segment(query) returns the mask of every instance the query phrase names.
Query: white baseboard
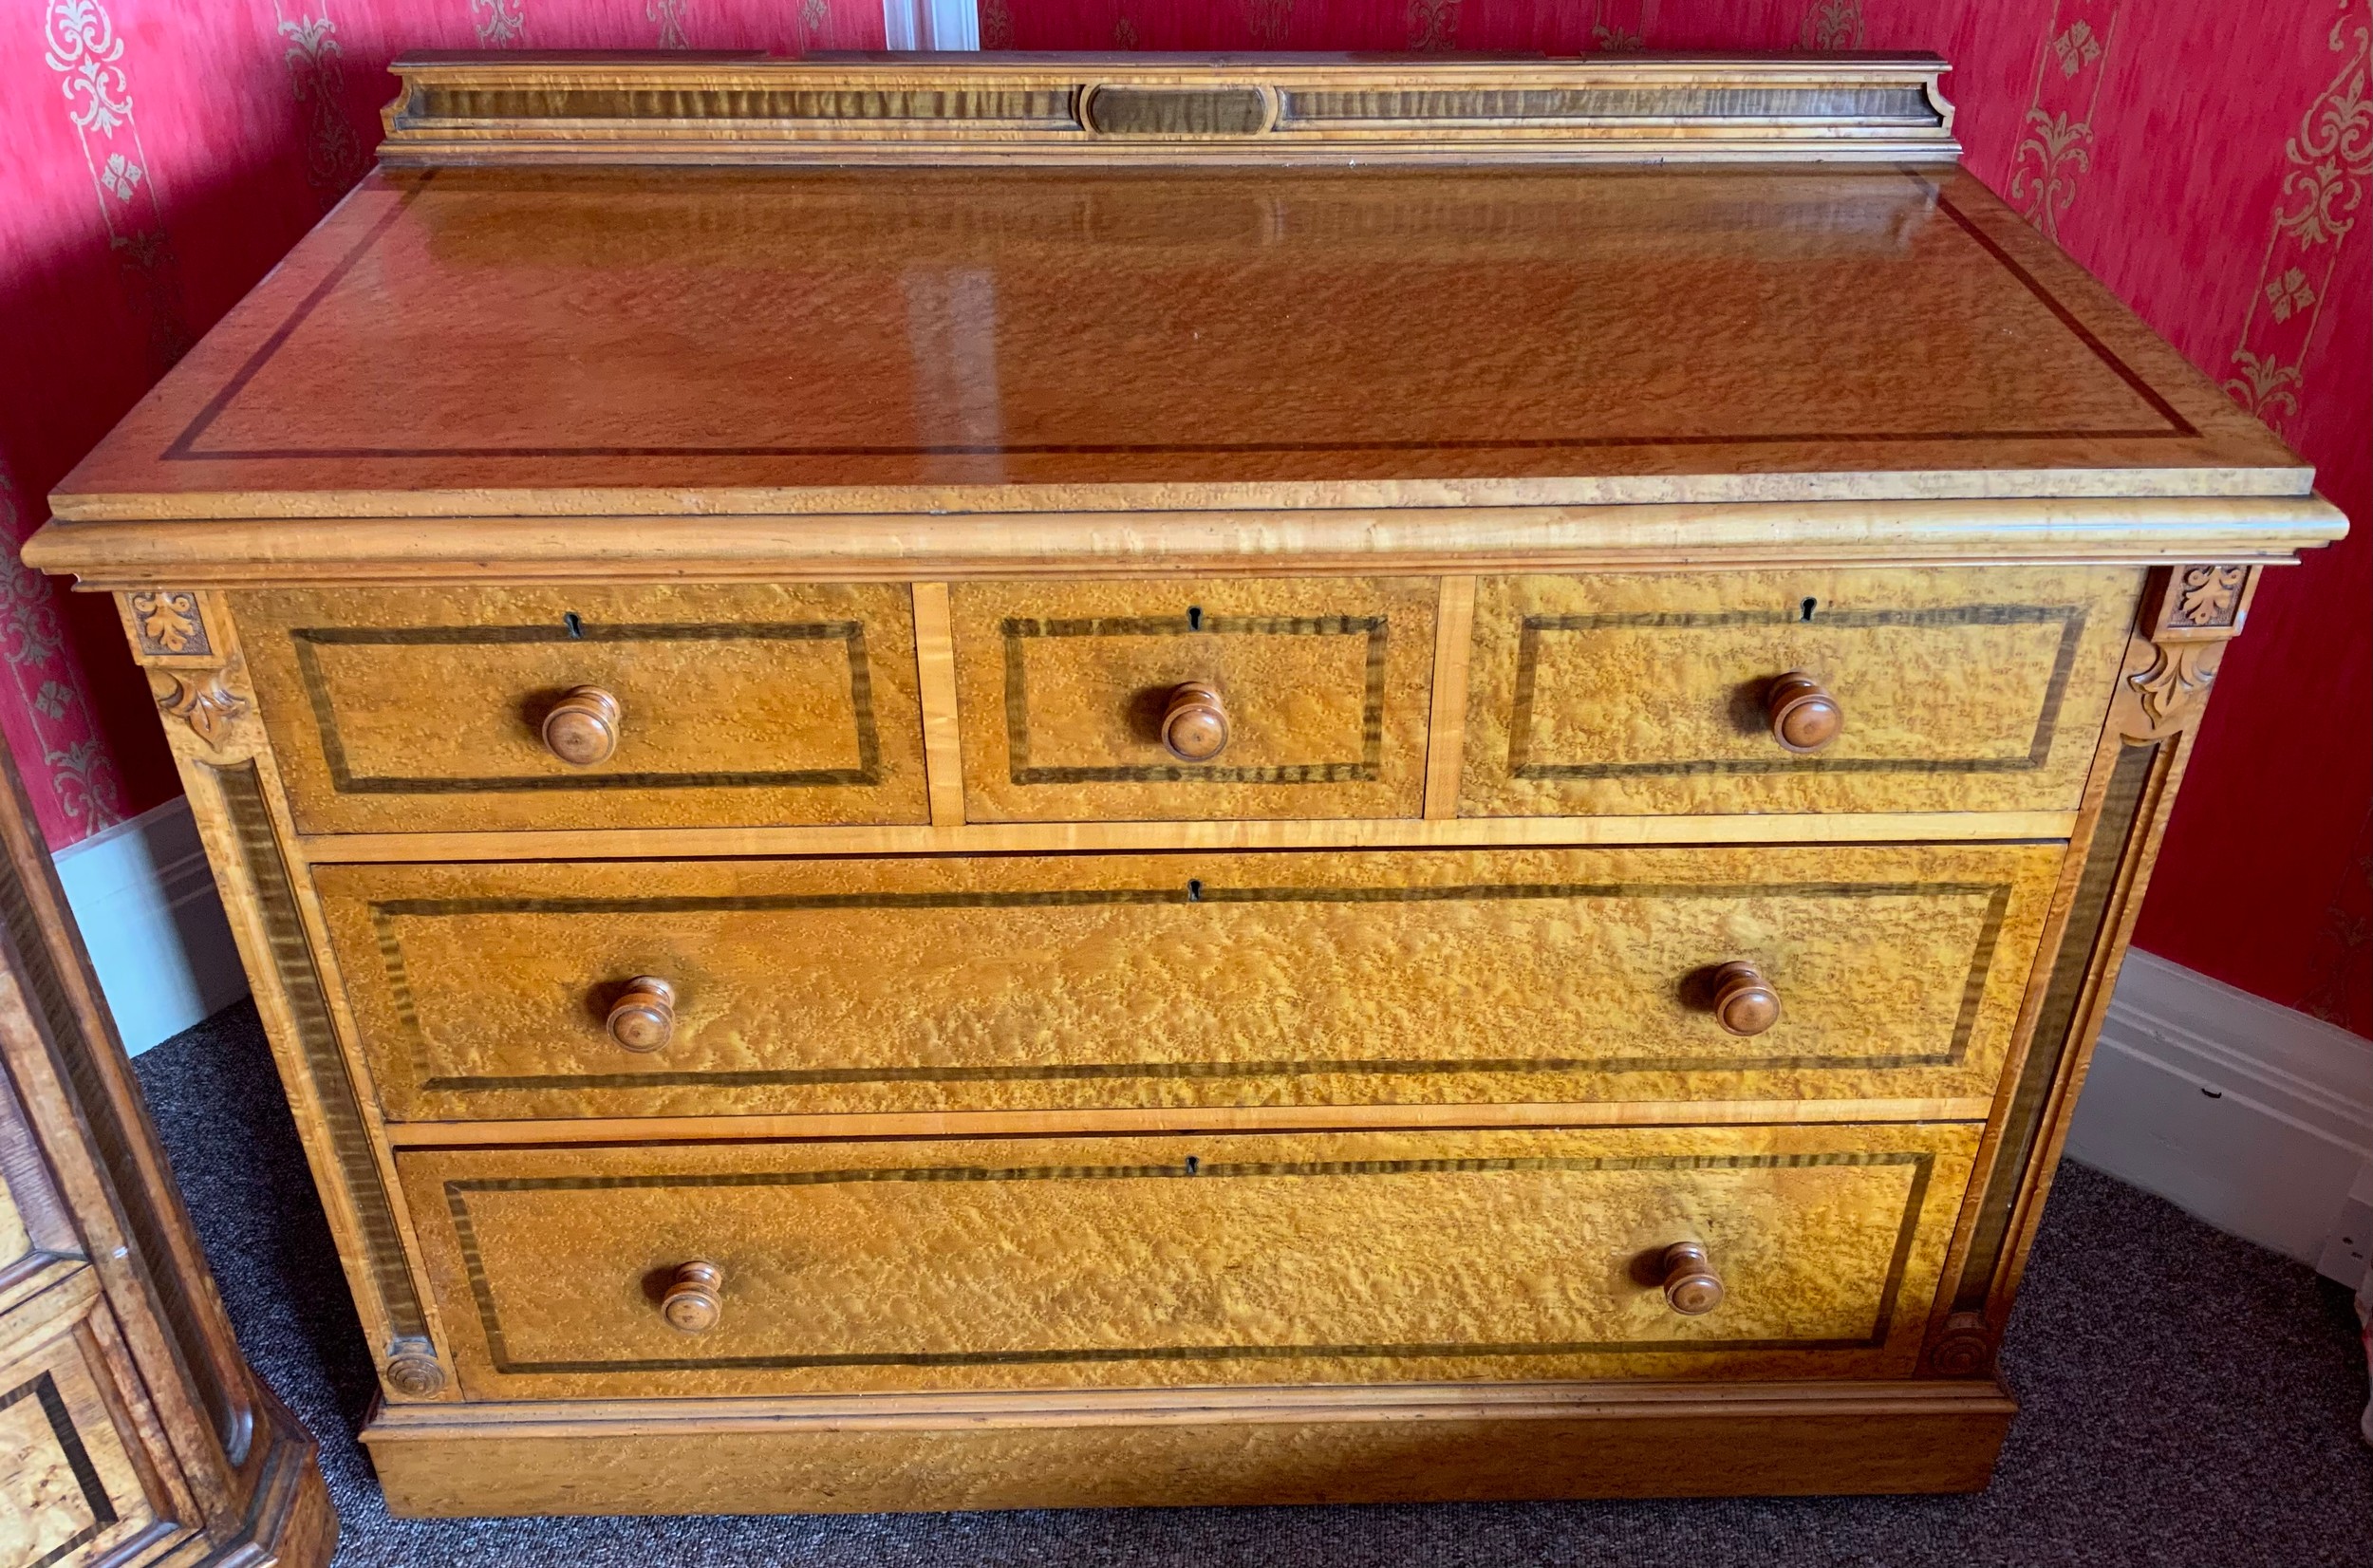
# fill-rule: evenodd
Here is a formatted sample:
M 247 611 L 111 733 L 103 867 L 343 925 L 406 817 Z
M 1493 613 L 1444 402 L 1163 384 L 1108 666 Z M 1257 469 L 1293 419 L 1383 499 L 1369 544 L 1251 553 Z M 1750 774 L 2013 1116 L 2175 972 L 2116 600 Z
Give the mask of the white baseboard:
M 249 987 L 195 823 L 184 799 L 177 798 L 72 846 L 54 856 L 57 872 L 126 1050 L 136 1055 L 248 995 Z
M 2349 1193 L 2373 1163 L 2373 1043 L 2136 948 L 2126 959 L 2066 1143 L 2068 1156 L 2165 1198 L 2216 1226 L 2310 1264 L 2353 1286 L 2363 1279 L 2367 1239 L 2349 1204 Z

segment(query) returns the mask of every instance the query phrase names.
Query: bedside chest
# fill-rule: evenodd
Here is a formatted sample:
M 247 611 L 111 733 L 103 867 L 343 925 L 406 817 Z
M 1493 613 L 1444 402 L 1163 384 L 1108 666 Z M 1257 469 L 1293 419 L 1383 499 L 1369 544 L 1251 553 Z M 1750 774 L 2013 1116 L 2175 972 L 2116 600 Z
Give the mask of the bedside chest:
M 1993 1354 L 2201 705 L 2262 572 L 2343 530 L 2295 457 L 1966 174 L 1933 58 L 1299 63 L 1289 58 L 508 58 L 405 61 L 380 167 L 69 476 L 26 558 L 118 596 L 208 842 L 384 1386 L 364 1437 L 398 1513 L 812 1510 L 1978 1488 L 2013 1414 Z

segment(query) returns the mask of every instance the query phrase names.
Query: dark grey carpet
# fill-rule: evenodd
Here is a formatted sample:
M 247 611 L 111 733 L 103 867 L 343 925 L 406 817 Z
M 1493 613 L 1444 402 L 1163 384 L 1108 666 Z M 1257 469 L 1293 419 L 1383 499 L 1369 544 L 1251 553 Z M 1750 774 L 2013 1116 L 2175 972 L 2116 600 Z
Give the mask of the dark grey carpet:
M 2081 1167 L 2062 1172 L 2005 1351 L 2007 1375 L 2024 1406 L 1991 1489 L 1977 1497 L 1010 1513 L 937 1516 L 406 1521 L 388 1518 L 352 1432 L 372 1397 L 372 1373 L 253 1012 L 244 1004 L 139 1057 L 139 1071 L 247 1353 L 316 1436 L 345 1528 L 338 1564 L 690 1567 L 696 1564 L 994 1568 L 998 1565 L 1359 1568 L 1621 1564 L 1628 1568 L 1804 1565 L 2229 1568 L 2373 1565 L 2373 1455 L 2356 1434 L 2365 1384 L 2346 1294 L 2301 1266 L 2204 1226 L 2161 1202 Z

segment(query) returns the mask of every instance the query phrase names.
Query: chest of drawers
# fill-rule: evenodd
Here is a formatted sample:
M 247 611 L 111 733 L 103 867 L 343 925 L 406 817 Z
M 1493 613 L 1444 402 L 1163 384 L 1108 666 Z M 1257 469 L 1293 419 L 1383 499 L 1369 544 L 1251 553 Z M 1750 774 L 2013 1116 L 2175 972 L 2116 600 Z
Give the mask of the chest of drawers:
M 1059 60 L 659 61 L 542 58 L 406 62 L 381 167 L 68 479 L 27 558 L 118 595 L 213 855 L 385 1387 L 365 1434 L 393 1507 L 414 1513 L 821 1509 L 1972 1488 L 2013 1414 L 1992 1361 L 2096 1027 L 2207 692 L 2262 572 L 2341 530 L 2295 458 L 1954 164 L 1934 59 L 1484 63 Z

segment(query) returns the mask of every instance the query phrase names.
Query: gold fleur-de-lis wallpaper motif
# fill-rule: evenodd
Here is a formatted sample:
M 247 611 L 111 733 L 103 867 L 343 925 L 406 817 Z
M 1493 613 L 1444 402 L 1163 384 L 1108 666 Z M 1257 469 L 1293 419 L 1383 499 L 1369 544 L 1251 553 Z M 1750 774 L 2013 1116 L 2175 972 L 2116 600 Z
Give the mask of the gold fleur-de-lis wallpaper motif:
M 177 362 L 191 343 L 176 253 L 169 239 L 135 112 L 126 42 L 103 0 L 47 0 L 44 8 L 44 61 L 58 77 L 112 250 L 119 258 L 124 288 L 147 322 L 151 365 L 158 374 Z
M 2059 0 L 2052 11 L 2035 65 L 2033 88 L 2024 120 L 2024 133 L 2014 153 L 2008 196 L 2037 227 L 2057 238 L 2061 219 L 2075 199 L 2081 177 L 2092 168 L 2095 112 L 2118 25 L 2121 0 Z
M 2328 48 L 2337 57 L 2333 74 L 2302 113 L 2283 151 L 2286 171 L 2270 217 L 2257 285 L 2232 357 L 2224 387 L 2244 406 L 2277 426 L 2301 411 L 2307 359 L 2343 259 L 2343 250 L 2362 217 L 2368 179 L 2373 177 L 2373 93 L 2367 89 L 2373 29 L 2363 9 L 2345 6 L 2328 31 Z
M 1799 46 L 1810 51 L 1836 51 L 1863 48 L 1865 27 L 1862 0 L 1813 0 L 1800 30 Z

